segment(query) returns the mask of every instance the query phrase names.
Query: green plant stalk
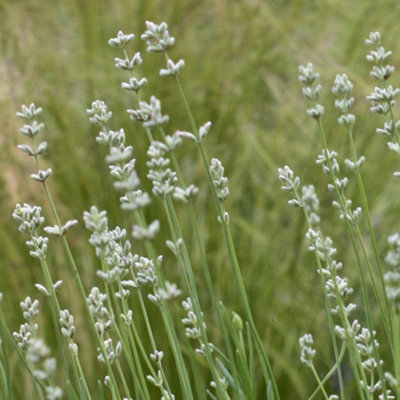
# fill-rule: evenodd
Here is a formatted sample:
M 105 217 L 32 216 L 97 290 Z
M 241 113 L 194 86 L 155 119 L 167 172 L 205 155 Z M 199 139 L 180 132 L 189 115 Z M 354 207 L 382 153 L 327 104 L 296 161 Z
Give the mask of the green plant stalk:
M 57 315 L 60 315 L 61 310 L 55 290 L 52 281 L 46 260 L 40 260 L 43 275 L 45 276 L 47 286 L 50 290 L 51 299 L 50 304 L 54 326 L 56 334 L 56 337 L 64 368 L 68 374 L 68 370 L 61 340 L 60 330 L 56 328 L 60 328 L 60 324 Z M 75 377 L 78 383 L 81 379 L 85 387 L 86 394 L 90 400 L 91 396 L 87 384 L 86 379 L 80 364 L 78 356 L 72 358 L 72 364 L 74 368 L 74 372 L 80 374 L 76 374 Z M 68 344 L 72 344 L 72 340 L 68 337 Z M 67 380 L 70 381 L 69 374 L 65 376 L 67 376 Z
M 350 237 L 356 258 L 361 280 L 361 284 L 364 306 L 365 306 L 368 328 L 372 333 L 373 331 L 371 319 L 371 314 L 368 297 L 366 284 L 362 267 L 361 260 L 352 227 L 347 219 L 344 218 L 346 229 Z M 355 229 L 363 255 L 367 265 L 373 288 L 374 293 L 377 300 L 382 319 L 384 323 L 386 332 L 390 341 L 390 328 L 387 323 L 386 316 L 381 303 L 372 269 L 365 247 L 362 235 L 357 224 L 355 225 Z M 336 178 L 331 161 L 327 157 L 327 162 L 329 170 L 329 174 L 342 210 L 346 210 L 344 197 L 336 182 Z M 379 353 L 373 340 L 372 344 L 377 362 L 378 373 L 383 384 L 383 389 L 384 397 L 386 400 L 386 385 L 383 374 Z M 325 132 L 322 124 L 321 117 L 318 120 L 318 125 L 321 141 L 326 155 L 328 155 L 328 151 Z M 363 369 L 361 364 L 361 360 L 359 360 L 360 364 L 361 373 L 363 376 Z
M 394 357 L 395 375 L 398 383 L 399 381 L 400 383 L 400 320 L 399 315 L 396 311 L 394 307 L 393 306 L 393 311 L 394 319 L 393 324 L 394 344 Z M 400 388 L 398 384 L 396 387 L 396 392 L 397 398 L 400 398 Z
M 31 366 L 27 362 L 20 348 L 15 342 L 13 337 L 5 321 L 3 309 L 0 303 L 0 330 L 2 333 L 2 337 L 4 341 L 4 335 L 11 344 L 21 363 L 27 371 L 31 376 L 36 390 L 37 390 L 40 400 L 44 400 L 43 392 L 44 384 L 33 375 Z
M 340 366 L 341 361 L 339 356 L 336 335 L 334 327 L 334 323 L 328 296 L 326 288 L 326 281 L 323 273 L 322 272 L 322 266 L 321 261 L 316 250 L 314 250 L 314 254 L 316 259 L 317 265 L 317 269 L 319 272 L 324 298 L 324 302 L 328 319 L 329 327 L 332 343 L 336 365 L 336 368 L 338 372 L 339 383 L 341 395 L 342 400 L 345 400 L 345 394 L 344 389 L 343 378 Z M 309 229 L 312 229 L 312 227 L 309 214 L 305 207 L 302 207 L 305 218 Z M 296 188 L 293 193 L 300 205 L 302 200 Z
M 2 374 L 4 385 L 4 387 L 8 397 L 6 398 L 11 400 L 13 399 L 12 388 L 10 369 L 8 350 L 7 346 L 5 342 L 6 334 L 3 329 L 1 304 L 0 306 L 0 337 L 2 341 L 0 347 L 0 352 L 2 356 L 0 358 L 0 362 L 2 365 Z
M 121 318 L 121 309 L 115 294 L 113 287 L 105 282 L 105 288 L 107 297 L 106 301 L 113 320 L 115 320 L 115 316 L 111 300 L 113 298 L 117 312 L 117 317 L 119 324 L 113 324 L 118 337 L 122 344 L 123 351 L 126 357 L 133 380 L 136 383 L 135 390 L 138 388 L 142 389 L 142 387 L 146 390 L 147 394 L 145 395 L 141 389 L 141 395 L 150 398 L 144 378 L 140 363 L 136 357 L 137 353 L 135 342 L 132 337 L 129 330 L 126 327 Z M 102 270 L 106 273 L 108 273 L 108 266 L 103 253 L 101 256 L 101 262 Z M 135 362 L 133 360 L 129 350 L 129 344 L 134 354 Z M 138 385 L 138 380 L 137 375 L 139 375 L 142 385 Z M 123 334 L 119 328 L 119 325 L 124 326 Z M 126 313 L 127 311 L 126 307 L 123 312 Z
M 335 371 L 339 372 L 340 368 L 340 363 L 343 359 L 346 350 L 346 346 L 347 345 L 343 344 L 339 355 L 339 371 L 338 369 L 338 365 L 336 362 L 335 364 L 325 376 L 321 381 L 321 384 L 324 385 L 331 377 Z M 319 385 L 318 386 L 314 391 L 312 395 L 310 396 L 308 400 L 314 400 L 314 399 L 320 391 L 321 389 Z
M 204 327 L 204 322 L 201 309 L 192 268 L 185 242 L 183 241 L 183 249 L 182 247 L 183 259 L 180 255 L 177 260 L 180 260 L 181 268 L 185 278 L 186 284 L 189 290 L 190 295 L 192 299 L 196 314 L 199 321 L 199 325 L 203 341 L 205 345 L 206 355 L 207 359 L 212 375 L 217 387 L 217 392 L 226 399 L 226 393 L 223 389 L 220 381 L 208 343 L 207 333 Z M 169 224 L 171 234 L 175 243 L 178 238 L 184 239 L 171 197 L 168 196 L 164 201 L 165 211 Z
M 86 301 L 86 296 L 84 288 L 74 259 L 67 240 L 64 234 L 61 238 L 63 246 L 66 253 L 69 264 L 72 270 L 82 298 L 84 302 L 85 308 L 89 317 L 91 324 L 93 330 L 99 342 L 100 348 L 102 353 L 105 360 L 109 375 L 112 384 L 111 386 L 115 385 L 117 387 L 115 379 L 110 363 L 108 362 L 103 342 L 102 342 L 96 329 L 94 321 Z M 62 226 L 61 221 L 59 216 L 53 199 L 46 182 L 42 182 L 43 187 L 57 225 L 61 232 Z M 35 163 L 38 170 L 40 170 L 40 165 L 38 155 L 34 155 Z M 36 151 L 35 140 L 35 136 L 32 139 L 32 146 L 34 151 Z
M 222 331 L 226 349 L 232 355 L 232 348 L 226 334 L 227 334 L 227 330 L 224 324 L 222 314 L 215 295 L 215 291 L 210 272 L 204 248 L 202 242 L 198 224 L 192 201 L 190 198 L 188 204 L 190 219 L 198 249 L 200 253 L 202 270 L 203 273 L 213 309 L 216 310 L 219 325 Z M 177 159 L 175 154 L 171 151 L 170 156 L 172 162 L 180 183 L 184 189 L 187 187 Z M 164 130 L 161 125 L 160 131 L 165 141 L 166 135 Z
M 368 202 L 362 178 L 360 173 L 358 169 L 355 173 L 357 182 L 361 196 L 363 204 L 363 208 L 367 219 L 367 223 L 370 235 L 374 253 L 376 261 L 378 268 L 379 278 L 383 293 L 386 309 L 388 321 L 388 325 L 391 327 L 392 325 L 390 307 L 389 301 L 386 294 L 384 278 L 383 269 L 382 263 L 379 254 L 375 234 L 372 224 Z M 348 136 L 350 144 L 353 160 L 354 163 L 356 163 L 358 159 L 351 127 L 348 130 Z
M 132 334 L 131 330 L 126 327 L 126 330 L 129 340 L 133 353 L 139 376 L 139 378 L 145 392 L 144 397 L 147 399 L 151 400 L 150 394 L 148 390 L 144 373 L 139 359 L 138 352 L 135 340 Z M 129 309 L 126 299 L 122 297 L 121 299 L 123 311 L 126 316 Z M 118 288 L 122 294 L 122 287 L 121 282 L 118 278 Z M 119 305 L 116 300 L 116 305 L 119 311 Z M 120 323 L 123 324 L 120 315 L 119 317 Z M 113 297 L 115 298 L 115 293 Z
M 164 301 L 159 308 L 160 310 L 164 325 L 166 328 L 168 338 L 170 343 L 177 367 L 178 374 L 180 381 L 183 397 L 184 398 L 190 400 L 194 400 L 192 393 L 191 386 L 187 371 L 179 344 L 179 343 L 169 310 Z M 157 274 L 162 282 L 163 281 L 162 276 L 161 269 L 159 265 L 154 247 L 151 241 L 145 240 L 145 246 L 146 252 L 149 258 L 153 260 L 157 268 Z M 143 229 L 147 227 L 144 216 L 142 211 L 136 211 L 135 214 L 139 224 Z
M 311 362 L 310 368 L 321 390 L 326 400 L 330 400 L 328 398 L 328 396 L 322 383 L 313 364 Z
M 48 269 L 46 261 L 44 259 L 39 261 L 42 269 L 42 272 L 45 277 L 47 286 L 50 290 L 50 306 L 53 323 L 54 328 L 56 337 L 57 345 L 64 371 L 65 376 L 67 381 L 70 381 L 70 376 L 69 374 L 61 338 L 60 332 L 58 328 L 59 327 L 59 323 L 57 315 L 60 315 L 60 310 L 58 302 L 56 299 L 55 291 L 52 282 Z M 75 378 L 78 379 L 77 375 Z
M 224 237 L 228 252 L 228 256 L 231 264 L 240 300 L 254 337 L 257 351 L 266 383 L 271 381 L 275 399 L 280 400 L 279 392 L 272 371 L 269 359 L 265 352 L 261 339 L 255 325 L 251 310 L 249 304 L 242 276 L 230 232 L 227 226 L 223 223 L 221 223 L 223 231 Z M 217 208 L 218 215 L 223 222 L 224 210 L 222 204 L 219 202 L 209 169 L 209 164 L 202 144 L 198 139 L 197 144 L 199 149 L 210 188 Z M 176 75 L 175 80 L 194 132 L 195 136 L 199 139 L 199 133 L 181 84 L 179 79 Z M 166 60 L 170 59 L 166 53 L 165 53 Z

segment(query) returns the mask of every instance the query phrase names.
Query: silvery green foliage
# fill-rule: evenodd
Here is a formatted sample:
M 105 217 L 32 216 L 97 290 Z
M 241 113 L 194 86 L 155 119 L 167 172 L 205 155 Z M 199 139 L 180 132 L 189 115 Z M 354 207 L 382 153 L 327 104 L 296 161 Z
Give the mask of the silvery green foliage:
M 230 192 L 228 185 L 228 179 L 224 175 L 224 168 L 221 162 L 218 159 L 214 158 L 211 161 L 210 172 L 216 192 L 218 198 L 221 203 L 225 201 L 228 197 Z
M 319 73 L 315 72 L 314 68 L 312 63 L 309 63 L 305 66 L 299 65 L 299 73 L 300 71 L 299 79 L 300 83 L 304 86 L 302 91 L 304 96 L 315 103 L 314 107 L 307 110 L 307 114 L 314 119 L 319 120 L 324 113 L 324 107 L 317 103 L 322 87 L 321 85 L 313 85 L 320 77 Z
M 400 313 L 400 233 L 395 233 L 388 238 L 389 250 L 386 256 L 385 260 L 390 267 L 390 270 L 386 272 L 384 276 L 386 292 L 388 298 L 392 303 L 397 313 Z
M 112 47 L 118 47 L 124 49 L 128 43 L 130 43 L 135 37 L 135 35 L 131 33 L 132 34 L 124 34 L 121 30 L 117 32 L 117 36 L 114 38 L 109 39 L 108 44 Z
M 176 173 L 169 168 L 170 160 L 164 156 L 168 149 L 164 143 L 157 141 L 152 141 L 146 155 L 151 159 L 146 163 L 149 169 L 147 176 L 152 182 L 153 186 L 152 191 L 154 195 L 164 198 L 173 193 L 174 191 L 177 180 Z
M 100 292 L 100 291 L 97 287 L 93 287 L 87 299 L 87 303 L 91 314 L 95 322 L 95 326 L 98 333 L 103 338 L 111 326 L 113 322 L 109 311 L 104 305 L 107 295 Z
M 146 27 L 147 29 L 144 34 L 140 35 L 142 40 L 146 41 L 147 47 L 147 52 L 166 52 L 169 48 L 173 46 L 175 42 L 175 38 L 170 36 L 168 30 L 168 26 L 164 21 L 159 25 L 149 21 L 146 21 Z
M 90 116 L 89 121 L 94 124 L 102 127 L 110 120 L 112 116 L 112 112 L 108 110 L 108 106 L 102 101 L 101 100 L 97 100 L 93 102 L 92 103 L 91 108 L 86 110 L 87 114 Z
M 184 67 L 185 63 L 183 59 L 181 59 L 176 63 L 174 63 L 171 59 L 167 59 L 167 68 L 165 69 L 161 69 L 160 72 L 160 76 L 163 77 L 173 76 L 177 76 Z
M 74 321 L 74 317 L 70 314 L 69 310 L 65 309 L 66 310 L 60 310 L 60 317 L 59 321 L 61 326 L 61 331 L 63 335 L 71 339 L 72 339 L 75 331 Z
M 308 367 L 311 367 L 313 362 L 313 358 L 315 357 L 316 351 L 313 347 L 313 338 L 311 334 L 304 334 L 299 340 L 300 350 L 301 348 L 301 354 L 300 359 L 303 364 Z
M 139 102 L 139 110 L 129 109 L 126 111 L 130 114 L 130 118 L 135 121 L 142 122 L 144 127 L 151 128 L 159 126 L 164 124 L 169 121 L 169 117 L 166 115 L 162 115 L 161 108 L 161 103 L 155 96 L 151 96 L 149 103 L 142 101 Z
M 354 97 L 349 97 L 349 95 L 353 89 L 353 85 L 348 78 L 346 74 L 342 74 L 336 76 L 332 90 L 333 94 L 336 94 L 335 107 L 342 113 L 338 120 L 339 124 L 342 126 L 349 128 L 353 127 L 355 120 L 355 116 L 349 112 L 354 102 Z

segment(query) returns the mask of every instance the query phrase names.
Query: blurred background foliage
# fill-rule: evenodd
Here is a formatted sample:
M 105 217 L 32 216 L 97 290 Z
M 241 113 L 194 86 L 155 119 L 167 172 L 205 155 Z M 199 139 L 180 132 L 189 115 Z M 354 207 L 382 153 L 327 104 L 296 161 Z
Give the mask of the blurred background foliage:
M 85 111 L 96 98 L 106 101 L 114 114 L 113 129 L 125 128 L 129 142 L 135 149 L 139 173 L 145 186 L 146 139 L 141 128 L 131 122 L 125 110 L 132 105 L 132 97 L 120 89 L 120 82 L 128 77 L 114 67 L 113 58 L 120 55 L 106 43 L 119 29 L 137 34 L 129 52 L 141 51 L 144 61 L 138 73 L 150 79 L 143 98 L 154 94 L 163 102 L 163 111 L 171 117 L 167 131 L 191 129 L 172 80 L 162 80 L 157 73 L 164 62 L 161 56 L 146 54 L 144 44 L 139 38 L 146 20 L 168 23 L 177 45 L 169 52 L 173 59 L 185 58 L 186 64 L 181 79 L 199 125 L 211 119 L 213 126 L 206 143 L 209 156 L 221 158 L 230 181 L 231 195 L 226 205 L 231 215 L 231 225 L 248 293 L 258 326 L 274 368 L 284 399 L 305 398 L 316 387 L 310 372 L 300 365 L 298 337 L 306 332 L 314 334 L 317 350 L 316 363 L 321 374 L 330 368 L 332 360 L 321 290 L 313 256 L 308 254 L 304 221 L 300 212 L 287 206 L 287 195 L 281 192 L 276 169 L 288 163 L 306 184 L 314 184 L 321 199 L 322 223 L 326 233 L 333 237 L 346 274 L 356 289 L 359 284 L 355 262 L 344 228 L 331 204 L 332 194 L 326 190 L 326 178 L 314 163 L 320 147 L 316 126 L 305 114 L 306 107 L 297 78 L 297 66 L 311 61 L 321 73 L 324 88 L 321 101 L 326 108 L 325 124 L 330 148 L 337 150 L 341 161 L 350 154 L 346 134 L 336 123 L 337 116 L 330 91 L 335 74 L 346 72 L 355 85 L 356 141 L 359 153 L 367 156 L 363 174 L 381 252 L 385 254 L 387 236 L 399 229 L 398 185 L 392 176 L 398 161 L 374 130 L 384 123 L 382 119 L 371 114 L 365 96 L 372 90 L 373 82 L 369 75 L 364 40 L 372 30 L 381 30 L 386 48 L 395 50 L 391 64 L 399 65 L 400 3 L 396 0 L 329 0 L 130 0 L 43 0 L 15 1 L 1 0 L 0 5 L 0 222 L 0 291 L 4 292 L 7 317 L 12 329 L 16 330 L 21 322 L 19 303 L 26 295 L 39 296 L 32 284 L 42 281 L 39 266 L 30 257 L 11 214 L 17 201 L 43 205 L 49 226 L 53 223 L 40 186 L 27 178 L 34 171 L 32 161 L 18 152 L 16 145 L 25 141 L 18 133 L 20 123 L 14 116 L 22 103 L 34 102 L 44 108 L 42 118 L 46 124 L 45 139 L 50 145 L 44 164 L 54 169 L 50 185 L 64 220 L 78 218 L 93 204 L 108 211 L 111 225 L 122 224 L 128 229 L 132 222 L 122 212 L 104 161 L 105 152 L 95 141 L 96 129 L 89 124 Z M 239 311 L 222 238 L 201 166 L 193 145 L 186 143 L 177 151 L 187 178 L 201 188 L 196 205 L 218 298 L 229 308 Z M 49 256 L 53 277 L 65 280 L 60 302 L 78 316 L 81 306 L 73 294 L 76 289 L 57 241 L 52 238 Z M 98 266 L 82 223 L 69 237 L 87 287 L 99 283 L 94 272 Z M 218 342 L 218 333 L 213 327 L 213 314 L 204 289 L 204 308 L 212 338 Z M 84 348 L 90 345 L 84 317 L 78 317 L 78 335 Z M 90 374 L 99 378 L 93 352 L 82 350 Z M 177 276 L 173 260 L 168 253 L 166 264 L 172 280 Z M 351 182 L 348 195 L 359 205 L 355 184 Z M 154 202 L 148 217 L 162 219 Z M 159 251 L 166 253 L 164 232 L 159 239 Z M 27 378 L 24 386 L 19 384 L 21 396 L 30 384 Z M 203 280 L 199 270 L 198 282 L 201 289 Z M 193 244 L 193 260 L 199 260 Z M 360 292 L 356 290 L 354 301 L 360 300 Z M 186 230 L 190 241 L 191 230 L 187 223 Z M 187 220 L 182 206 L 182 221 Z

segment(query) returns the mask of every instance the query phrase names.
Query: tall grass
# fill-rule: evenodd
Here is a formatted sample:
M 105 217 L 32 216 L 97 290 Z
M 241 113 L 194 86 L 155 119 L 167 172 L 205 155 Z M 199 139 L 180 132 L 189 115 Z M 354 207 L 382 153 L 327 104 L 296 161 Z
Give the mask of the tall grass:
M 167 20 L 180 44 L 170 53 L 173 58 L 185 58 L 187 64 L 182 79 L 197 121 L 213 120 L 213 129 L 207 140 L 207 148 L 223 161 L 230 182 L 231 194 L 227 204 L 230 211 L 230 224 L 254 316 L 284 398 L 305 397 L 313 383 L 298 361 L 298 337 L 312 326 L 321 334 L 314 336 L 318 353 L 316 370 L 328 371 L 330 349 L 323 345 L 329 338 L 324 328 L 326 324 L 321 294 L 315 294 L 311 304 L 310 294 L 318 290 L 319 280 L 304 237 L 304 221 L 300 214 L 286 208 L 286 196 L 278 191 L 276 169 L 288 162 L 304 181 L 322 186 L 326 178 L 316 173 L 313 160 L 320 149 L 314 125 L 307 119 L 297 80 L 297 65 L 311 60 L 322 71 L 324 82 L 331 82 L 337 72 L 346 71 L 355 84 L 356 114 L 361 110 L 356 137 L 357 149 L 369 160 L 380 160 L 379 170 L 372 161 L 365 164 L 366 187 L 379 249 L 384 255 L 387 233 L 395 232 L 396 186 L 388 184 L 396 159 L 370 127 L 378 125 L 378 120 L 365 113 L 365 97 L 371 86 L 361 44 L 371 29 L 382 29 L 387 48 L 396 49 L 397 26 L 393 21 L 398 6 L 396 2 L 360 2 L 350 8 L 334 3 L 314 7 L 301 1 L 282 6 L 278 1 L 267 5 L 262 2 L 226 4 L 222 2 L 173 2 L 168 7 L 154 0 L 128 6 L 118 2 L 96 4 L 73 2 L 60 5 L 31 2 L 23 7 L 17 3 L 2 3 L 3 56 L 2 73 L 2 149 L 9 157 L 2 157 L 2 221 L 9 229 L 1 231 L 1 291 L 7 294 L 5 313 L 14 330 L 20 323 L 19 301 L 27 295 L 38 296 L 31 282 L 41 282 L 41 272 L 26 255 L 24 240 L 12 224 L 10 214 L 16 202 L 24 200 L 45 205 L 45 198 L 25 177 L 33 171 L 14 149 L 19 126 L 12 116 L 21 104 L 33 100 L 44 108 L 49 149 L 44 162 L 54 170 L 52 186 L 63 220 L 76 218 L 93 203 L 108 210 L 111 227 L 125 218 L 118 207 L 118 197 L 110 188 L 112 184 L 103 161 L 106 153 L 94 143 L 95 129 L 90 126 L 84 112 L 94 98 L 105 98 L 113 111 L 116 126 L 132 126 L 123 110 L 132 106 L 130 97 L 117 90 L 121 78 L 111 61 L 115 54 L 104 45 L 118 27 L 138 34 L 143 31 L 145 19 Z M 222 241 L 214 235 L 220 228 L 210 205 L 201 165 L 191 147 L 177 153 L 185 171 L 200 188 L 196 206 L 203 212 L 201 228 L 207 254 L 212 263 L 211 276 L 219 298 L 231 309 L 239 309 L 239 303 L 223 277 L 229 271 Z M 169 129 L 191 129 L 182 106 L 178 106 L 173 81 L 157 83 L 157 93 L 163 100 L 163 110 L 172 116 Z M 332 198 L 323 191 L 321 199 L 322 215 L 346 266 L 352 265 L 354 259 L 342 230 L 342 225 L 326 205 Z M 95 282 L 95 258 L 83 239 L 86 234 L 81 223 L 70 238 L 72 248 L 86 267 L 80 272 L 87 288 Z M 346 136 L 336 126 L 336 117 L 325 90 L 320 101 L 328 107 L 324 121 L 330 145 L 344 155 L 348 151 Z M 62 278 L 68 294 L 75 288 L 60 250 L 48 254 L 50 268 L 55 278 Z M 132 128 L 127 140 L 135 144 L 135 152 L 144 154 L 147 145 L 142 133 Z M 160 66 L 161 59 L 147 57 L 142 69 L 144 76 L 154 76 Z M 89 376 L 96 376 L 94 356 L 82 352 Z M 80 304 L 74 296 L 67 296 L 79 322 Z M 358 274 L 356 269 L 347 268 L 346 273 L 357 289 Z M 356 185 L 349 184 L 350 196 L 358 204 Z M 199 292 L 200 299 L 206 311 L 209 299 L 205 292 Z M 90 342 L 90 333 L 80 332 L 82 343 Z M 208 324 L 212 337 L 219 338 L 219 330 Z M 145 159 L 138 160 L 138 170 L 145 171 Z M 152 209 L 149 219 L 161 218 L 157 211 Z M 195 265 L 200 265 L 200 255 L 194 249 Z M 202 282 L 200 267 L 195 277 Z M 135 43 L 142 52 L 145 44 Z M 189 224 L 183 229 L 190 233 Z M 51 248 L 60 246 L 54 241 Z

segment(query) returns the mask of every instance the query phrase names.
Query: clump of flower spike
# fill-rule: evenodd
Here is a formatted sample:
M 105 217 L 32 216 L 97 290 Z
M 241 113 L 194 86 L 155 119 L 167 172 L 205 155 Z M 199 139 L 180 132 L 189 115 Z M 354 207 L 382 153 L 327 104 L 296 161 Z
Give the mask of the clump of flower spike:
M 214 158 L 211 161 L 210 172 L 216 192 L 218 198 L 221 203 L 225 201 L 229 195 L 228 179 L 224 175 L 224 168 L 221 162 L 218 159 Z
M 314 102 L 315 106 L 307 110 L 307 114 L 311 117 L 317 120 L 321 118 L 324 113 L 324 107 L 317 103 L 322 87 L 320 84 L 314 85 L 314 84 L 320 77 L 319 73 L 315 72 L 312 64 L 310 62 L 305 66 L 299 65 L 299 73 L 300 71 L 299 80 L 303 87 L 303 95 L 308 99 Z
M 306 186 L 302 198 L 299 194 L 300 180 L 288 166 L 279 170 L 279 178 L 284 184 L 281 189 L 291 193 L 296 197 L 288 202 L 294 206 L 304 208 L 310 227 L 306 235 L 311 243 L 309 250 L 314 252 L 320 261 L 321 266 L 318 272 L 323 275 L 326 294 L 329 300 L 333 303 L 331 307 L 332 314 L 340 316 L 342 324 L 334 326 L 336 333 L 343 341 L 347 338 L 353 341 L 356 350 L 360 355 L 362 368 L 369 374 L 370 379 L 361 380 L 361 386 L 369 393 L 380 392 L 383 386 L 381 380 L 375 381 L 375 374 L 379 364 L 376 358 L 376 352 L 379 345 L 375 338 L 373 345 L 367 337 L 370 330 L 361 327 L 357 320 L 349 321 L 350 314 L 356 309 L 356 305 L 348 301 L 349 296 L 353 293 L 353 289 L 349 286 L 348 278 L 338 275 L 344 265 L 334 259 L 337 252 L 330 237 L 324 237 L 319 227 L 318 206 L 318 200 L 312 186 Z M 302 362 L 312 368 L 312 359 L 314 355 L 312 347 L 312 340 L 309 335 L 305 335 L 301 340 L 300 344 L 302 349 Z M 372 386 L 367 382 L 376 382 Z M 309 217 L 314 214 L 313 220 Z M 334 395 L 329 398 L 338 398 Z M 390 389 L 386 393 L 390 395 Z M 384 398 L 382 393 L 380 398 Z
M 337 97 L 335 101 L 335 107 L 342 113 L 338 119 L 339 124 L 344 127 L 350 130 L 354 125 L 356 119 L 354 115 L 349 112 L 354 102 L 354 97 L 349 97 L 350 94 L 353 88 L 353 84 L 351 82 L 348 78 L 346 74 L 342 74 L 336 76 L 332 90 L 333 94 Z M 353 160 L 345 159 L 345 164 L 352 172 L 356 173 L 359 171 L 365 160 L 365 156 L 361 156 L 358 160 Z
M 371 111 L 385 116 L 386 121 L 383 128 L 377 129 L 377 133 L 388 136 L 390 140 L 388 144 L 389 149 L 400 154 L 400 138 L 399 133 L 400 121 L 393 120 L 393 108 L 396 103 L 396 97 L 400 94 L 400 89 L 391 87 L 393 85 L 387 85 L 387 81 L 393 74 L 395 70 L 394 66 L 386 63 L 392 52 L 384 49 L 381 42 L 381 36 L 379 32 L 371 32 L 365 44 L 373 48 L 367 56 L 367 60 L 374 65 L 370 74 L 372 77 L 380 82 L 383 88 L 375 87 L 373 93 L 366 97 L 371 104 Z
M 152 374 L 146 377 L 150 383 L 159 388 L 162 396 L 161 398 L 165 400 L 175 400 L 174 394 L 172 394 L 165 381 L 165 375 L 162 366 L 162 360 L 164 356 L 164 352 L 162 351 L 155 350 L 150 356 L 151 361 L 157 366 L 158 370 Z
M 170 160 L 165 156 L 168 149 L 164 143 L 157 141 L 153 141 L 148 149 L 147 154 L 150 159 L 147 163 L 149 170 L 147 177 L 152 181 L 153 187 L 152 192 L 153 190 L 154 195 L 164 198 L 173 193 L 177 182 L 176 173 L 169 168 Z
M 133 34 L 125 34 L 121 31 L 119 31 L 116 37 L 109 40 L 108 43 L 111 47 L 116 47 L 122 49 L 123 53 L 125 57 L 123 59 L 119 58 L 114 59 L 116 68 L 123 70 L 127 70 L 131 72 L 131 76 L 127 82 L 122 82 L 121 85 L 122 89 L 129 91 L 133 91 L 137 93 L 142 88 L 147 84 L 147 79 L 143 78 L 139 79 L 133 76 L 133 71 L 135 67 L 141 64 L 142 60 L 140 52 L 135 53 L 131 60 L 129 58 L 126 50 L 126 46 L 134 39 L 135 35 Z
M 26 322 L 20 326 L 19 332 L 14 332 L 13 335 L 19 347 L 25 354 L 26 360 L 30 366 L 32 375 L 41 383 L 44 389 L 46 400 L 54 400 L 61 399 L 63 394 L 62 389 L 54 385 L 53 378 L 56 371 L 56 360 L 50 357 L 50 350 L 45 344 L 43 340 L 38 337 L 38 325 L 36 321 L 39 311 L 39 304 L 38 300 L 33 300 L 28 296 L 20 305 L 23 312 L 23 316 Z
M 38 232 L 39 227 L 43 224 L 45 220 L 43 216 L 41 216 L 41 207 L 37 206 L 31 206 L 26 203 L 22 205 L 18 203 L 12 215 L 14 219 L 19 223 L 19 230 L 31 238 L 25 243 L 30 249 L 29 255 L 40 260 L 44 260 L 46 257 L 48 238 L 39 235 Z
M 134 121 L 143 122 L 143 126 L 147 128 L 152 128 L 160 126 L 168 122 L 170 118 L 166 115 L 163 115 L 161 111 L 161 103 L 155 96 L 151 96 L 149 103 L 142 101 L 139 102 L 139 109 L 129 109 L 126 111 L 130 114 L 130 118 Z
M 385 273 L 384 277 L 385 283 L 385 287 L 388 299 L 393 305 L 397 313 L 400 313 L 400 233 L 395 233 L 388 238 L 389 250 L 385 259 L 385 260 L 391 269 Z
M 199 347 L 195 350 L 197 354 L 204 356 L 206 355 L 207 350 L 213 351 L 213 343 L 204 343 L 202 336 L 202 330 L 206 330 L 206 324 L 203 320 L 203 314 L 201 311 L 201 316 L 197 315 L 193 305 L 192 299 L 189 296 L 186 300 L 182 301 L 182 305 L 187 314 L 187 316 L 181 320 L 186 327 L 185 332 L 186 336 L 191 339 L 198 340 L 199 342 Z M 204 326 L 200 326 L 201 323 Z
M 21 111 L 16 113 L 17 117 L 28 122 L 20 129 L 20 133 L 25 136 L 31 138 L 31 145 L 23 144 L 17 146 L 26 154 L 35 157 L 35 159 L 46 151 L 47 147 L 47 142 L 43 141 L 37 145 L 35 141 L 36 136 L 44 129 L 44 123 L 40 122 L 37 122 L 36 117 L 42 113 L 42 108 L 36 107 L 34 103 L 32 103 L 28 106 L 22 105 Z M 30 176 L 34 181 L 45 182 L 52 174 L 52 169 L 50 168 L 44 170 L 40 170 L 36 173 Z
M 147 48 L 147 52 L 164 52 L 174 45 L 175 41 L 175 38 L 170 36 L 168 29 L 168 25 L 164 22 L 158 25 L 150 21 L 146 21 L 146 31 L 141 35 L 141 39 L 146 40 Z

